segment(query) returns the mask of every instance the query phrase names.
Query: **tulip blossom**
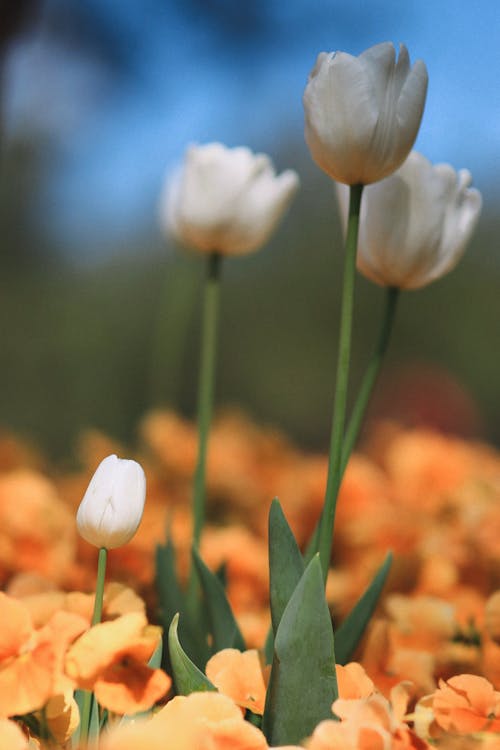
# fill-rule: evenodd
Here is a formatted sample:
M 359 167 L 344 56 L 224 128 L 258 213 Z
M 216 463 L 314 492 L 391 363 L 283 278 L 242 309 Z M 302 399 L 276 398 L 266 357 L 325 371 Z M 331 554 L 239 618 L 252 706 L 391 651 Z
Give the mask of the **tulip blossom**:
M 394 174 L 378 183 L 365 188 L 361 207 L 357 262 L 358 268 L 366 277 L 381 285 L 410 289 L 420 288 L 439 278 L 455 267 L 462 255 L 478 219 L 481 208 L 481 195 L 476 189 L 470 188 L 471 176 L 467 170 L 456 171 L 448 164 L 433 165 L 422 155 L 413 151 L 405 162 Z M 337 189 L 342 219 L 347 219 L 348 188 L 339 184 Z
M 290 169 L 277 176 L 269 158 L 263 154 L 254 154 L 246 147 L 228 148 L 218 142 L 204 145 L 192 145 L 187 149 L 183 166 L 168 182 L 161 201 L 161 219 L 165 229 L 183 244 L 206 253 L 216 252 L 226 255 L 240 255 L 256 250 L 265 243 L 284 213 L 298 187 L 298 175 Z
M 303 99 L 305 114 L 305 137 L 313 158 L 320 168 L 336 180 L 349 185 L 373 183 L 389 175 L 402 164 L 412 147 L 418 132 L 424 108 L 428 79 L 425 64 L 419 60 L 411 68 L 407 48 L 401 44 L 397 61 L 394 45 L 388 42 L 372 47 L 356 57 L 343 52 L 321 53 L 309 77 Z
M 134 535 L 142 518 L 145 503 L 146 481 L 143 469 L 137 462 L 119 458 L 115 455 L 110 455 L 101 462 L 91 480 L 77 512 L 77 525 L 79 533 L 85 540 L 99 548 L 112 549 L 126 544 Z

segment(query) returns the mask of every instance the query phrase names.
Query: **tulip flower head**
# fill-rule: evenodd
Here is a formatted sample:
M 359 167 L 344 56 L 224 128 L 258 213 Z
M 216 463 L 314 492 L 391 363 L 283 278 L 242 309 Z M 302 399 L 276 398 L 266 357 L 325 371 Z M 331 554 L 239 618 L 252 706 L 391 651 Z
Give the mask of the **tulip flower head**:
M 91 480 L 77 512 L 77 525 L 80 535 L 88 542 L 99 548 L 112 549 L 126 544 L 134 535 L 141 521 L 145 504 L 146 482 L 144 471 L 138 463 L 132 460 L 120 459 L 115 455 L 110 455 L 101 462 Z
M 239 255 L 255 251 L 265 243 L 283 215 L 298 187 L 298 175 L 292 170 L 287 170 L 277 177 L 268 155 L 254 154 L 246 147 L 228 148 L 218 142 L 204 145 L 192 145 L 187 150 L 182 168 L 168 181 L 161 199 L 160 216 L 163 227 L 183 244 L 206 253 L 216 252 L 226 255 Z
M 428 78 L 425 64 L 419 60 L 411 68 L 407 48 L 401 44 L 398 59 L 393 44 L 386 42 L 370 48 L 357 57 L 341 52 L 321 53 L 309 77 L 303 99 L 305 114 L 305 137 L 312 156 L 320 168 L 336 180 L 349 185 L 373 183 L 389 175 L 399 167 L 409 154 L 417 135 L 424 109 Z
M 413 151 L 403 165 L 392 176 L 365 188 L 361 207 L 357 262 L 358 268 L 367 278 L 381 285 L 415 290 L 439 278 L 454 268 L 462 256 L 479 217 L 482 201 L 479 191 L 470 187 L 472 177 L 467 170 L 456 171 L 448 164 L 433 165 L 422 155 Z M 338 184 L 337 191 L 344 223 L 347 217 L 348 187 Z

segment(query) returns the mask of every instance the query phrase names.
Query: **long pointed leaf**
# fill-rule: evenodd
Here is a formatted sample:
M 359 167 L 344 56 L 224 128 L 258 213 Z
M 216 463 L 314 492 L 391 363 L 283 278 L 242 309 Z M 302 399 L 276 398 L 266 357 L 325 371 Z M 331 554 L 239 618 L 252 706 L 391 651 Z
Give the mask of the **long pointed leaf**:
M 168 538 L 166 544 L 156 547 L 156 585 L 160 608 L 160 617 L 163 627 L 165 641 L 173 617 L 179 611 L 182 615 L 179 630 L 186 651 L 194 662 L 200 666 L 204 666 L 209 656 L 209 651 L 207 643 L 207 635 L 202 618 L 195 618 L 190 615 L 185 595 L 177 580 L 176 559 L 175 549 L 172 540 Z M 163 656 L 165 669 L 170 672 L 169 651 L 165 644 Z
M 320 720 L 332 717 L 331 706 L 338 695 L 335 667 L 334 640 L 332 624 L 325 596 L 323 576 L 319 557 L 317 554 L 308 565 L 282 615 L 275 638 L 275 652 L 263 721 L 263 730 L 270 745 L 286 745 L 297 744 L 311 733 Z
M 174 616 L 168 634 L 168 642 L 172 675 L 177 694 L 184 695 L 188 695 L 193 692 L 208 691 L 215 691 L 216 689 L 207 677 L 197 667 L 186 654 L 181 645 L 178 636 L 179 613 Z
M 302 556 L 292 531 L 284 515 L 279 501 L 275 498 L 272 502 L 269 514 L 269 535 L 270 598 L 273 632 L 276 634 L 281 617 L 298 583 L 304 572 L 305 566 Z
M 375 575 L 372 581 L 341 625 L 335 633 L 335 648 L 337 663 L 344 665 L 349 662 L 361 639 L 377 605 L 391 566 L 393 557 L 390 551 L 385 558 L 384 562 Z
M 208 616 L 211 628 L 211 634 L 213 639 L 212 648 L 214 653 L 225 648 L 235 648 L 243 651 L 246 647 L 244 640 L 230 606 L 223 586 L 218 576 L 211 571 L 202 560 L 194 547 L 192 553 L 193 559 L 203 592 L 205 598 Z

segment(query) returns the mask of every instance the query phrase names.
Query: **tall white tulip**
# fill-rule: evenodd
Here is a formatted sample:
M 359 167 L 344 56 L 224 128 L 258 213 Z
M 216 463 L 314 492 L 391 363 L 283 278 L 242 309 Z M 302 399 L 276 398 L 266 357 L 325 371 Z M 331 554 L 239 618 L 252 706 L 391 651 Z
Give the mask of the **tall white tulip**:
M 413 151 L 403 165 L 391 176 L 365 188 L 361 207 L 357 262 L 358 268 L 365 276 L 381 285 L 398 287 L 402 289 L 416 289 L 436 280 L 455 267 L 462 255 L 479 217 L 482 201 L 479 191 L 469 187 L 472 179 L 468 170 L 455 171 L 449 164 L 432 165 L 423 155 Z M 346 221 L 349 191 L 346 186 L 338 184 L 337 189 L 342 218 Z
M 115 455 L 110 455 L 100 463 L 90 482 L 77 512 L 77 527 L 80 534 L 85 540 L 99 548 L 112 549 L 126 544 L 134 535 L 141 521 L 145 504 L 146 484 L 145 474 L 140 464 L 132 460 L 120 459 Z
M 398 59 L 393 43 L 385 42 L 370 48 L 357 57 L 343 52 L 321 53 L 309 77 L 303 99 L 305 114 L 305 138 L 313 158 L 320 167 L 335 180 L 349 185 L 373 183 L 387 176 L 400 166 L 412 148 L 418 132 L 424 108 L 428 78 L 425 64 L 420 59 L 411 68 L 407 48 L 401 44 Z
M 300 183 L 294 170 L 287 170 L 277 177 L 268 155 L 254 154 L 246 147 L 229 148 L 219 143 L 210 143 L 205 145 L 192 145 L 187 150 L 182 168 L 167 182 L 161 199 L 160 216 L 164 228 L 183 244 L 206 253 L 216 252 L 226 255 L 238 255 L 252 252 L 264 244 L 283 215 Z

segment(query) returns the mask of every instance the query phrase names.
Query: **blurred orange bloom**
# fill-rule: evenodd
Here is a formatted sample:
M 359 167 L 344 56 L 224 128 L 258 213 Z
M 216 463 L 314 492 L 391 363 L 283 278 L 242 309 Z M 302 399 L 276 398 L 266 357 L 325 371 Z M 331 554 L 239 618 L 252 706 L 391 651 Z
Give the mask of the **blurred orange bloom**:
M 490 637 L 500 645 L 500 590 L 498 590 L 488 598 L 485 607 L 485 627 Z
M 227 697 L 215 692 L 207 692 L 175 697 L 148 721 L 126 725 L 110 732 L 100 745 L 101 750 L 136 750 L 143 747 L 149 750 L 268 750 L 268 745 L 262 732 L 244 719 L 240 709 Z
M 395 647 L 392 641 L 392 626 L 387 620 L 376 620 L 371 624 L 363 654 L 362 662 L 367 673 L 381 692 L 387 696 L 395 685 L 405 679 L 411 679 L 414 685 L 416 694 L 423 695 L 434 690 L 436 685 L 433 675 L 435 660 L 434 656 L 430 652 L 407 648 Z
M 15 722 L 5 718 L 0 718 L 0 747 L 10 750 L 28 750 L 29 747 L 28 740 L 19 727 Z
M 264 711 L 266 692 L 266 687 L 259 655 L 255 649 L 241 652 L 236 649 L 224 649 L 210 658 L 206 665 L 205 671 L 208 678 L 217 688 L 219 692 L 229 697 L 240 707 L 249 709 L 254 713 L 262 715 Z
M 356 699 L 368 697 L 376 690 L 373 682 L 369 677 L 361 664 L 355 662 L 351 662 L 344 666 L 340 665 L 336 665 L 336 672 L 339 696 L 341 699 Z
M 161 637 L 161 628 L 147 625 L 145 614 L 133 612 L 122 616 L 113 621 L 100 623 L 94 626 L 80 637 L 69 650 L 66 656 L 66 672 L 80 688 L 92 690 L 101 706 L 119 714 L 130 714 L 149 709 L 158 700 L 164 696 L 171 686 L 171 680 L 162 670 L 149 668 L 146 663 L 155 651 Z
M 37 572 L 57 582 L 62 581 L 74 557 L 76 546 L 75 523 L 73 515 L 58 494 L 54 485 L 40 473 L 26 469 L 19 469 L 0 476 L 0 579 L 18 571 Z
M 467 734 L 481 731 L 500 732 L 500 692 L 494 690 L 493 686 L 485 678 L 474 675 L 463 674 L 451 678 L 446 682 L 440 681 L 439 687 L 434 694 L 433 707 L 436 722 L 445 730 L 459 734 Z
M 341 721 L 325 720 L 317 726 L 307 744 L 308 750 L 398 750 L 423 750 L 430 747 L 425 741 L 416 736 L 404 721 L 408 698 L 408 694 L 404 685 L 400 684 L 391 691 L 391 701 L 376 693 L 361 699 L 337 699 L 331 708 Z
M 38 640 L 28 612 L 21 603 L 0 592 L 0 716 L 7 717 L 19 714 L 24 714 L 41 708 L 47 701 L 52 693 L 56 663 L 56 655 L 52 644 L 48 641 Z

